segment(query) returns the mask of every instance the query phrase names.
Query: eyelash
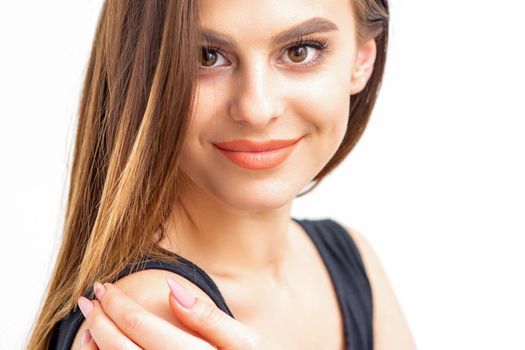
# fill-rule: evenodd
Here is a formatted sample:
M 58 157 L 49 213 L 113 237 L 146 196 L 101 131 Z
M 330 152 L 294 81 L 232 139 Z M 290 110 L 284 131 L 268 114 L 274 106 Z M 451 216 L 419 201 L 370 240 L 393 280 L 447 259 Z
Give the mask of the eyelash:
M 285 54 L 288 50 L 300 47 L 308 47 L 316 49 L 319 52 L 315 58 L 308 62 L 303 64 L 292 64 L 293 66 L 297 66 L 301 69 L 307 69 L 316 65 L 320 63 L 324 58 L 324 52 L 328 47 L 328 39 L 325 37 L 316 37 L 306 38 L 302 37 L 294 42 L 289 44 L 282 49 L 281 55 Z M 218 47 L 210 45 L 201 46 L 207 51 L 214 53 L 218 53 L 226 59 L 227 59 L 228 54 Z M 220 69 L 220 67 L 210 68 L 205 68 L 205 66 L 199 66 L 199 69 L 203 71 L 214 71 Z

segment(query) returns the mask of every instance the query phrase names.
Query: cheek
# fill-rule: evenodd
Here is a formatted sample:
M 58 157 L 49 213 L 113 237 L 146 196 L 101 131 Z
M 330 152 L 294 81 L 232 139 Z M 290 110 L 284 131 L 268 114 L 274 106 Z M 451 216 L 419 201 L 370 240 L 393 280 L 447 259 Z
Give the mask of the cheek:
M 307 81 L 305 80 L 300 84 L 295 85 L 291 91 L 295 91 L 291 108 L 295 111 L 295 115 L 300 116 L 303 121 L 309 124 L 312 135 L 315 139 L 314 146 L 317 150 L 311 150 L 329 159 L 335 153 L 342 141 L 347 127 L 350 105 L 349 83 L 343 78 L 344 74 L 337 74 L 337 69 L 330 68 L 330 70 L 313 76 Z
M 199 89 L 196 96 L 194 106 L 186 133 L 185 141 L 184 141 L 180 156 L 180 165 L 182 170 L 192 178 L 195 176 L 195 172 L 199 167 L 199 163 L 198 161 L 201 157 L 207 146 L 206 143 L 209 133 L 216 129 L 214 122 L 215 118 L 212 112 L 214 110 L 212 101 L 206 96 L 206 92 Z
M 194 107 L 188 129 L 188 136 L 187 141 L 193 143 L 198 142 L 202 142 L 205 140 L 199 140 L 199 136 L 201 139 L 205 134 L 208 139 L 218 135 L 220 127 L 218 123 L 221 115 L 222 101 L 225 101 L 223 88 L 211 81 L 210 83 L 206 83 L 198 86 L 196 93 Z

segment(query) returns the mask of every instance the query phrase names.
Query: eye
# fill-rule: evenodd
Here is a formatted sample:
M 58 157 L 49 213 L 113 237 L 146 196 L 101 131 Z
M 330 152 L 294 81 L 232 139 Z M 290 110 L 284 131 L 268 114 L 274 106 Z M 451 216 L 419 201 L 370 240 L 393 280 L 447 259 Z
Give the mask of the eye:
M 306 39 L 302 38 L 297 41 L 289 45 L 285 49 L 285 56 L 290 60 L 284 60 L 293 63 L 293 66 L 297 66 L 301 68 L 306 68 L 316 64 L 324 57 L 323 52 L 327 47 L 327 42 L 326 38 L 312 39 Z M 299 63 L 301 64 L 294 64 Z
M 297 62 L 302 62 L 308 55 L 308 48 L 310 47 L 304 46 L 298 46 L 300 47 L 296 47 L 289 50 L 287 50 L 287 57 L 288 57 L 294 62 L 299 63 Z M 290 50 L 292 50 L 291 55 L 290 54 Z
M 199 58 L 200 68 L 204 70 L 209 70 L 210 68 L 209 67 L 213 67 L 212 69 L 217 69 L 213 66 L 218 62 L 221 63 L 221 59 L 227 62 L 227 61 L 224 57 L 224 52 L 220 48 L 209 46 L 203 46 L 200 51 Z M 208 67 L 209 68 L 205 68 L 201 67 Z

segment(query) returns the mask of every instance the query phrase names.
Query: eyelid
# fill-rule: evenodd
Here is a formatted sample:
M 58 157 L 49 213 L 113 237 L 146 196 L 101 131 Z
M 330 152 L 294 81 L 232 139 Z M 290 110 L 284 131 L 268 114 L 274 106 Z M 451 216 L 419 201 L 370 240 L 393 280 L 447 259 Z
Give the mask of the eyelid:
M 319 46 L 317 49 L 322 50 L 327 47 L 328 38 L 324 36 L 318 36 L 320 37 L 315 36 L 311 37 L 307 36 L 303 36 L 294 41 L 289 43 L 285 45 L 284 49 L 285 51 L 292 48 L 300 46 L 306 46 L 310 45 L 314 47 L 315 49 L 315 46 Z

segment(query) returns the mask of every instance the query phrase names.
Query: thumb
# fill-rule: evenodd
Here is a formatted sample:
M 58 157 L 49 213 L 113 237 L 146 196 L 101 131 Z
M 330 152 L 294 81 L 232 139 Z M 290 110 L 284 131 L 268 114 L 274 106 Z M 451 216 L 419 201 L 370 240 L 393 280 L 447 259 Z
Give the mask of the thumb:
M 251 350 L 261 349 L 261 342 L 259 337 L 256 333 L 221 310 L 214 304 L 191 295 L 187 289 L 173 279 L 167 277 L 167 282 L 170 288 L 169 303 L 171 311 L 176 315 L 177 319 L 187 327 L 196 332 L 205 340 L 215 345 L 221 350 L 238 350 L 242 349 Z

